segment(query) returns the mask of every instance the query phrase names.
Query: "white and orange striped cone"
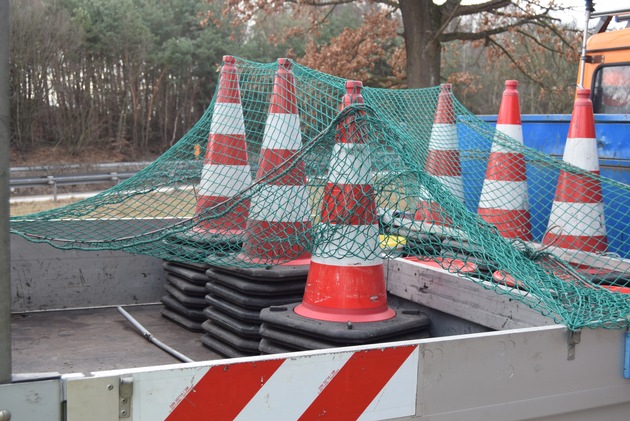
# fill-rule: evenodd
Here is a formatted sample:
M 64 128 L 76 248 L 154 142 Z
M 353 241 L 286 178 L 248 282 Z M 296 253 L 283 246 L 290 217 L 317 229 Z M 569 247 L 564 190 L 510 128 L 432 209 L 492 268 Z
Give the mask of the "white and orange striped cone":
M 354 117 L 347 117 L 339 129 L 330 164 L 330 171 L 324 194 L 321 212 L 321 223 L 328 226 L 334 234 L 325 244 L 317 246 L 313 254 L 303 301 L 295 310 L 298 315 L 318 320 L 363 322 L 384 320 L 394 317 L 395 312 L 388 307 L 385 284 L 383 259 L 379 257 L 380 248 L 376 201 L 371 183 L 371 165 L 369 153 L 363 134 L 356 124 Z M 346 92 L 342 102 L 341 110 L 352 103 L 364 103 L 361 93 L 362 83 L 358 81 L 347 81 Z
M 464 202 L 464 191 L 461 173 L 460 156 L 455 115 L 453 105 L 451 84 L 443 84 L 439 94 L 435 117 L 430 137 L 427 156 L 425 164 L 425 170 L 429 175 L 433 176 L 443 184 L 458 198 Z M 445 213 L 439 204 L 430 198 L 430 194 L 423 188 L 422 196 L 418 204 L 418 208 L 415 214 L 415 219 L 425 223 L 449 226 L 453 223 Z
M 220 73 L 218 94 L 214 106 L 208 142 L 198 192 L 196 211 L 199 222 L 191 231 L 202 239 L 215 239 L 221 241 L 233 237 L 240 238 L 246 226 L 250 199 L 241 199 L 227 215 L 212 218 L 212 214 L 219 214 L 226 209 L 221 204 L 230 200 L 240 191 L 249 187 L 252 183 L 246 143 L 246 138 L 239 83 L 235 57 L 225 55 L 223 59 L 223 66 Z
M 522 152 L 509 149 L 498 144 L 496 137 L 492 145 L 478 208 L 478 214 L 486 221 L 495 226 L 503 237 L 513 239 L 532 240 L 527 185 L 527 179 L 525 158 Z M 516 80 L 507 80 L 505 85 L 496 127 L 497 135 L 505 134 L 523 145 L 523 139 L 519 97 Z
M 278 62 L 278 70 L 274 79 L 274 87 L 270 102 L 269 112 L 264 133 L 256 179 L 258 181 L 269 177 L 272 181 L 266 182 L 258 192 L 253 194 L 242 251 L 238 257 L 251 262 L 269 265 L 278 263 L 289 264 L 310 264 L 310 254 L 307 250 L 311 227 L 311 216 L 304 161 L 294 156 L 302 146 L 302 138 L 300 130 L 300 118 L 298 114 L 295 81 L 290 60 L 282 57 Z
M 264 309 L 260 312 L 262 341 L 259 349 L 264 352 L 277 346 L 294 350 L 314 349 L 414 337 L 425 335 L 429 320 L 425 314 L 393 311 L 388 305 L 384 273 L 384 263 L 380 255 L 379 231 L 375 193 L 371 183 L 371 166 L 365 121 L 358 121 L 366 114 L 359 110 L 348 116 L 338 126 L 321 209 L 321 243 L 315 245 L 302 303 Z M 362 82 L 348 81 L 341 108 L 364 102 L 361 94 Z
M 203 344 L 216 352 L 228 357 L 252 355 L 258 352 L 260 322 L 256 313 L 262 309 L 278 303 L 295 302 L 301 298 L 310 262 L 311 211 L 307 186 L 305 164 L 299 154 L 302 144 L 295 81 L 290 60 L 281 57 L 278 62 L 258 163 L 258 168 L 251 198 L 251 204 L 240 254 L 232 256 L 234 266 L 214 267 L 205 273 L 212 279 L 206 285 L 207 292 L 206 301 L 211 305 L 203 311 L 209 320 L 201 325 L 207 333 L 200 339 Z
M 599 182 L 585 175 L 575 173 L 565 170 L 560 170 L 555 196 L 550 215 L 547 232 L 543 239 L 543 244 L 554 246 L 564 249 L 570 249 L 588 252 L 604 252 L 607 248 L 607 243 L 602 188 Z M 599 176 L 599 165 L 594 123 L 593 107 L 591 102 L 589 89 L 578 89 L 564 152 L 563 161 Z

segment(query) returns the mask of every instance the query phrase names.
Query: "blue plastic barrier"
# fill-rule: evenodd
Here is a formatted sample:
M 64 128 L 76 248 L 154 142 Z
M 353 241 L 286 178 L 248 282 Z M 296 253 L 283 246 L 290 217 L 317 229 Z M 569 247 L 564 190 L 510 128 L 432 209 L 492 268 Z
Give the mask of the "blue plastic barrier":
M 630 184 L 630 115 L 595 115 L 595 125 L 601 175 L 625 184 Z M 522 115 L 524 145 L 561 159 L 562 159 L 571 117 L 570 115 Z M 480 150 L 479 138 L 470 137 L 470 129 L 464 124 L 458 124 L 460 140 L 462 173 L 464 181 L 466 205 L 470 211 L 476 212 L 483 182 L 487 160 L 491 145 L 487 139 Z M 532 231 L 535 241 L 541 241 L 546 229 L 557 183 L 558 171 L 546 166 L 527 164 L 527 171 Z M 617 253 L 626 258 L 630 258 L 630 195 L 618 187 L 604 184 L 603 189 L 606 225 L 610 252 Z M 496 115 L 479 117 L 484 121 L 494 126 L 497 119 Z M 465 139 L 469 139 L 474 148 L 466 144 Z

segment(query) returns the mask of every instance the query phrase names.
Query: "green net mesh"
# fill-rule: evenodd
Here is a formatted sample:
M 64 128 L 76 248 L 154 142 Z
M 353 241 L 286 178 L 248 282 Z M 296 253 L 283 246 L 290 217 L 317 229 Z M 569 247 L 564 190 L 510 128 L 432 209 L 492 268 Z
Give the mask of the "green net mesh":
M 11 231 L 31 241 L 48 243 L 61 249 L 120 250 L 173 261 L 235 267 L 273 266 L 312 256 L 363 261 L 404 256 L 411 259 L 438 261 L 444 268 L 526 304 L 570 328 L 593 327 L 620 328 L 629 326 L 630 295 L 624 293 L 630 282 L 629 244 L 627 238 L 629 187 L 528 148 L 471 114 L 451 94 L 448 86 L 411 90 L 363 89 L 344 80 L 283 60 L 270 65 L 226 57 L 217 91 L 204 116 L 174 147 L 133 177 L 96 196 L 62 208 L 11 219 Z M 568 185 L 591 198 L 601 195 L 602 201 L 579 209 L 555 194 L 559 179 L 569 179 Z M 496 153 L 505 153 L 509 160 L 496 167 Z

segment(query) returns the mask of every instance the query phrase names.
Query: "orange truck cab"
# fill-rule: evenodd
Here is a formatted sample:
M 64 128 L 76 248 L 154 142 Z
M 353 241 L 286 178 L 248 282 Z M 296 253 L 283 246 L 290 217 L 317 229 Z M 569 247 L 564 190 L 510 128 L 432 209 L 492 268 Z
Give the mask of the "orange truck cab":
M 591 17 L 599 17 L 600 21 L 596 28 L 597 32 L 588 39 L 583 60 L 584 62 L 583 68 L 584 76 L 582 80 L 582 69 L 579 69 L 578 80 L 578 86 L 583 80 L 583 87 L 591 89 L 592 99 L 595 113 L 606 114 L 630 114 L 630 27 L 607 31 L 609 24 L 613 18 L 618 21 L 626 21 L 630 24 L 630 9 L 611 12 L 599 14 L 595 13 Z

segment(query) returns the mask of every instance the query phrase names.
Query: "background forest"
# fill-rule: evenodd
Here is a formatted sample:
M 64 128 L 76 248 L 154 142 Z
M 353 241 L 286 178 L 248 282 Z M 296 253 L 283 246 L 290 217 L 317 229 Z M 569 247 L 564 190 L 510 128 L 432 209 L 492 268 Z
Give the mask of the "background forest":
M 11 0 L 11 143 L 13 164 L 27 162 L 43 149 L 48 157 L 52 148 L 68 159 L 85 156 L 89 151 L 102 151 L 94 160 L 136 160 L 154 157 L 170 147 L 200 118 L 213 96 L 223 55 L 230 54 L 254 61 L 273 62 L 279 57 L 289 57 L 304 65 L 343 77 L 363 80 L 365 85 L 373 87 L 406 88 L 404 40 L 401 12 L 377 2 L 343 1 L 336 5 L 312 8 L 306 13 L 296 13 L 293 7 L 278 7 L 271 13 L 245 14 L 228 1 L 172 0 Z M 456 96 L 472 111 L 479 114 L 496 114 L 505 79 L 518 79 L 523 113 L 570 113 L 579 57 L 580 33 L 558 22 L 553 32 L 535 25 L 518 27 L 482 39 L 449 41 L 441 44 L 440 81 L 453 83 Z M 470 30 L 487 24 L 488 14 L 475 14 L 451 20 L 448 24 L 453 31 Z

